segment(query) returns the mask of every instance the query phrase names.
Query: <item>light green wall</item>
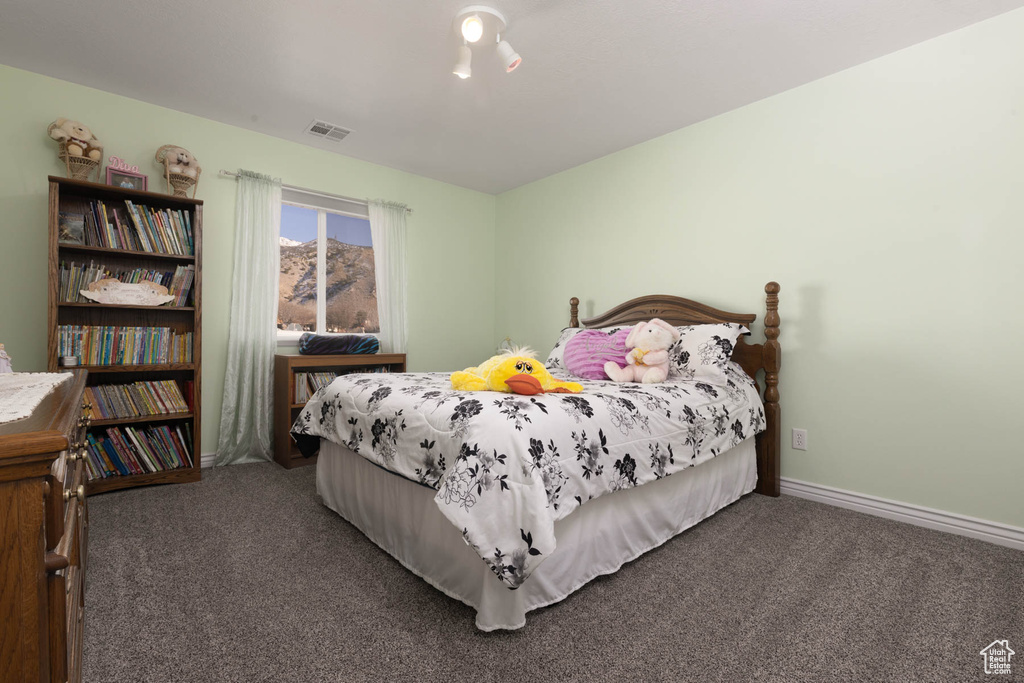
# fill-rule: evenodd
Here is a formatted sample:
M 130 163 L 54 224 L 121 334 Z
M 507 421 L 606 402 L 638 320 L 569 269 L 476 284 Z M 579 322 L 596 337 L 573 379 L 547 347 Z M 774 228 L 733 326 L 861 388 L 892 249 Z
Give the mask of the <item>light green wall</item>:
M 1024 461 L 1020 431 L 1024 366 L 1012 346 L 1024 333 L 1021 313 L 1024 278 L 1024 10 L 1019 10 L 885 57 L 498 196 L 496 335 L 548 349 L 568 317 L 568 298 L 578 295 L 588 316 L 634 296 L 657 292 L 682 295 L 732 310 L 763 313 L 763 285 L 772 278 L 781 282 L 783 476 L 1012 524 L 1024 527 Z M 790 450 L 790 427 L 809 429 L 809 452 Z
M 20 370 L 43 369 L 45 337 L 45 175 L 61 171 L 44 127 L 58 115 L 74 116 L 93 126 L 110 153 L 137 163 L 157 181 L 151 155 L 159 145 L 172 142 L 192 149 L 207 170 L 198 194 L 205 200 L 204 347 L 204 452 L 214 451 L 225 360 L 233 241 L 234 183 L 215 177 L 217 169 L 243 167 L 279 176 L 289 183 L 354 196 L 380 197 L 410 203 L 410 368 L 416 370 L 459 368 L 486 356 L 503 336 L 546 349 L 566 322 L 568 297 L 580 296 L 586 316 L 643 293 L 666 292 L 762 315 L 764 282 L 774 278 L 782 284 L 783 476 L 1023 526 L 1024 457 L 1011 426 L 1019 422 L 1024 366 L 1001 348 L 1021 336 L 1024 236 L 1024 10 L 1019 10 L 869 63 L 509 192 L 493 197 L 79 86 L 0 66 L 0 124 L 4 129 L 6 159 L 0 170 L 0 334 Z M 787 447 L 791 426 L 808 428 L 810 452 Z
M 226 355 L 232 269 L 235 182 L 217 177 L 218 170 L 244 168 L 281 177 L 286 183 L 350 196 L 380 198 L 407 203 L 415 210 L 409 218 L 409 365 L 411 370 L 446 370 L 492 353 L 494 282 L 489 260 L 454 258 L 461 254 L 493 254 L 495 197 L 110 94 L 0 65 L 0 128 L 3 132 L 3 161 L 0 165 L 0 342 L 5 343 L 17 370 L 45 370 L 47 174 L 62 175 L 55 143 L 46 136 L 46 125 L 61 115 L 88 123 L 105 146 L 106 154 L 122 157 L 149 175 L 152 190 L 164 189 L 153 155 L 160 145 L 170 143 L 184 146 L 196 155 L 204 169 L 197 196 L 204 200 L 203 385 L 203 453 L 211 453 L 216 447 Z

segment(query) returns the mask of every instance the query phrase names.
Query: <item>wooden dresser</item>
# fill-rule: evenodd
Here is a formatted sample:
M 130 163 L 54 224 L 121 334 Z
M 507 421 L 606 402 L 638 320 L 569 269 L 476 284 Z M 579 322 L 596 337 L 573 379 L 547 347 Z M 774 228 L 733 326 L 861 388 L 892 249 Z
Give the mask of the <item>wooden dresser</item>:
M 72 380 L 63 383 L 47 396 L 30 417 L 0 425 L 0 679 L 3 683 L 80 681 L 83 632 L 84 587 L 88 523 L 85 499 L 84 435 L 89 423 L 89 408 L 82 402 L 87 372 L 78 369 Z

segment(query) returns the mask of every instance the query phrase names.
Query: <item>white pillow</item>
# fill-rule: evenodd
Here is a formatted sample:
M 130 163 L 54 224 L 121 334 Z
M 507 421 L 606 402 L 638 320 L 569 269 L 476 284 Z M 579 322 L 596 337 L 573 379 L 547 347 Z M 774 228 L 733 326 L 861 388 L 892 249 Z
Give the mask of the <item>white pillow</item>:
M 721 384 L 726 382 L 726 370 L 739 336 L 751 334 L 746 327 L 733 323 L 722 323 L 677 327 L 682 337 L 670 348 L 670 378 L 690 380 Z

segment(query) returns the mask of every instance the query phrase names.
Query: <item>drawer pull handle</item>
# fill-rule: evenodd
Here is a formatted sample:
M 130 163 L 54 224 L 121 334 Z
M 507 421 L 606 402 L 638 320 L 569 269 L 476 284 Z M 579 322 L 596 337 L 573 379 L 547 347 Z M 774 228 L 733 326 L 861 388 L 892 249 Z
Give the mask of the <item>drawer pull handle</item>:
M 63 493 L 63 497 L 66 502 L 70 500 L 73 494 L 80 502 L 85 502 L 85 494 L 84 485 L 79 485 L 74 491 L 74 492 L 70 489 L 65 489 Z
M 68 567 L 70 563 L 68 557 L 55 552 L 47 552 L 44 559 L 44 566 L 47 572 L 55 572 Z

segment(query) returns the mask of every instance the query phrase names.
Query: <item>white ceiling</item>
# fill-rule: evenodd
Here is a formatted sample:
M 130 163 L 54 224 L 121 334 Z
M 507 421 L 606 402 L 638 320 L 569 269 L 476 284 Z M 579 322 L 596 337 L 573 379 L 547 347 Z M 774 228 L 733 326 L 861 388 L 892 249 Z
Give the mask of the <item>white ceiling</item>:
M 459 40 L 452 29 L 452 17 L 468 0 L 133 0 L 0 0 L 0 62 L 316 147 L 490 193 L 498 193 L 863 62 L 1024 5 L 1024 0 L 495 0 L 492 4 L 509 18 L 508 39 L 524 60 L 513 74 L 501 73 L 491 47 L 474 46 L 473 77 L 464 81 L 450 74 Z M 301 132 L 316 117 L 356 131 L 341 143 L 322 142 Z

